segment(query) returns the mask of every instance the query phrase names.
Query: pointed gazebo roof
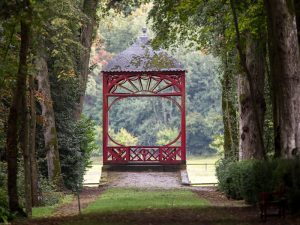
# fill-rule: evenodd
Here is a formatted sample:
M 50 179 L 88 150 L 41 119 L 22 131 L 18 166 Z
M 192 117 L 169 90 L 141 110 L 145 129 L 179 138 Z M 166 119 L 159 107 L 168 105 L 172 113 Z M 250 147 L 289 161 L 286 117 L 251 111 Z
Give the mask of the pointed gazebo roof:
M 102 72 L 138 72 L 161 71 L 185 71 L 185 70 L 181 63 L 171 56 L 164 50 L 160 49 L 155 51 L 151 46 L 149 37 L 148 37 L 146 28 L 143 28 L 143 33 L 138 39 L 135 43 L 125 50 L 114 57 L 104 68 Z

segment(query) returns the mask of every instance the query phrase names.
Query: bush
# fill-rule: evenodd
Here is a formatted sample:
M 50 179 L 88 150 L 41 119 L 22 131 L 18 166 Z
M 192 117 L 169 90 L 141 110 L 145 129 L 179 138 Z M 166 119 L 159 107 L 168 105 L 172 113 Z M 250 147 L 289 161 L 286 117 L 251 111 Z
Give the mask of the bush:
M 300 159 L 260 161 L 253 160 L 249 161 L 236 162 L 222 159 L 218 164 L 216 170 L 219 183 L 219 188 L 229 197 L 235 199 L 243 199 L 248 203 L 253 204 L 257 203 L 259 194 L 261 192 L 270 192 L 285 189 L 286 196 L 288 200 L 289 209 L 293 212 L 300 210 L 300 167 Z
M 41 204 L 41 206 L 49 206 L 57 204 L 64 195 L 64 193 L 62 192 L 58 192 L 56 189 L 55 185 L 50 182 L 46 179 L 45 178 L 41 178 L 39 181 L 39 183 L 42 195 Z
M 216 169 L 217 176 L 219 180 L 219 189 L 225 193 L 227 197 L 235 199 L 241 199 L 240 184 L 239 185 L 240 179 L 239 169 L 237 168 L 237 164 L 229 160 L 221 159 L 223 160 L 220 160 Z
M 6 163 L 0 162 L 0 207 L 4 208 L 8 208 L 7 190 L 7 167 Z

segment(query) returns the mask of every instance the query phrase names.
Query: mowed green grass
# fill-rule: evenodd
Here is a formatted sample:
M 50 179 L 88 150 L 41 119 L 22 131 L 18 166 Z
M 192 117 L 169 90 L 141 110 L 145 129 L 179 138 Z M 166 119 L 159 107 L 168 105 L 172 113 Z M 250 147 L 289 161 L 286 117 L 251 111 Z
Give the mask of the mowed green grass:
M 189 190 L 181 189 L 172 190 L 138 189 L 111 188 L 105 191 L 95 202 L 91 203 L 88 207 L 84 209 L 84 213 L 116 212 L 123 211 L 140 210 L 151 209 L 174 208 L 187 208 L 204 207 L 210 205 L 208 201 L 204 199 L 200 199 L 196 194 Z
M 73 195 L 65 195 L 57 204 L 49 206 L 35 207 L 32 210 L 32 217 L 35 218 L 40 218 L 53 216 L 53 215 L 57 209 L 59 207 L 65 204 L 67 204 L 73 201 L 74 197 Z

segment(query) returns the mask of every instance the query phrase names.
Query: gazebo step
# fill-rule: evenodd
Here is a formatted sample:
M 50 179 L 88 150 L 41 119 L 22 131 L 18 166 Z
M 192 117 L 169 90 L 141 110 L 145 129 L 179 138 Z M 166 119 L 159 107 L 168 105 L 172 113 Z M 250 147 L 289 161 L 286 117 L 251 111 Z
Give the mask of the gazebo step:
M 131 164 L 128 164 L 124 165 L 103 165 L 102 170 L 103 171 L 109 171 L 128 172 L 140 172 L 145 171 L 164 172 L 170 172 L 179 171 L 183 169 L 186 169 L 186 165 L 178 164 L 180 165 L 150 165 L 152 164 L 146 165 Z

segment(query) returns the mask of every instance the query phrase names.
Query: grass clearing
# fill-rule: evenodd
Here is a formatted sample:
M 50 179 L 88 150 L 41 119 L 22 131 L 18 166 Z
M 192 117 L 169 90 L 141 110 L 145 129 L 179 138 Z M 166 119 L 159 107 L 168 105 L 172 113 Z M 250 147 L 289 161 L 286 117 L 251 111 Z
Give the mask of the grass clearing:
M 178 190 L 157 190 L 153 189 L 149 190 L 141 189 L 130 189 L 116 188 L 112 188 L 107 190 L 94 202 L 89 205 L 84 211 L 84 213 L 116 212 L 121 211 L 141 210 L 150 209 L 177 208 L 187 208 L 204 207 L 210 205 L 208 201 L 199 198 L 196 194 L 189 190 L 180 189 Z
M 220 156 L 216 155 L 217 156 L 209 156 L 205 157 L 201 156 L 188 156 L 187 159 L 187 170 L 189 177 L 190 180 L 192 184 L 194 183 L 198 184 L 203 183 L 217 183 L 218 181 L 215 172 L 215 166 L 216 162 L 220 159 Z
M 35 218 L 41 218 L 53 216 L 53 215 L 57 208 L 65 204 L 67 204 L 73 201 L 74 197 L 73 195 L 65 195 L 57 204 L 49 206 L 35 207 L 32 210 L 32 217 Z

